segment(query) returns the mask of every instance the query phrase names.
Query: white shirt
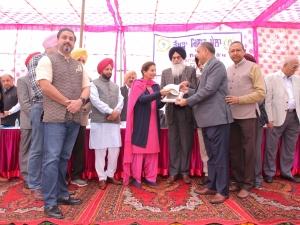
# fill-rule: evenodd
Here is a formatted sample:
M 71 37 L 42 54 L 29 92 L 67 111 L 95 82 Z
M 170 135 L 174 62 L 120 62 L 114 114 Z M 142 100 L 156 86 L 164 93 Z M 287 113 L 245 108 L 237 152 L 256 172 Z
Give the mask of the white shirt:
M 8 111 L 12 114 L 13 114 L 19 111 L 20 111 L 20 106 L 19 102 Z
M 285 85 L 286 86 L 289 98 L 288 105 L 288 109 L 294 109 L 296 108 L 296 104 L 294 96 L 292 81 L 292 77 L 293 75 L 289 77 L 288 77 L 281 71 Z
M 126 85 L 128 92 L 128 96 L 129 96 L 131 89 L 132 88 L 130 88 Z

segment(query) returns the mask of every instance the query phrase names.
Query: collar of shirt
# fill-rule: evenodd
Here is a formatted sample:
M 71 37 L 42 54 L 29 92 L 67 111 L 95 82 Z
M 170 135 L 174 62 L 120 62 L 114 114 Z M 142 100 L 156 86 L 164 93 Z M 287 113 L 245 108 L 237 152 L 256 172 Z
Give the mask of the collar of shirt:
M 68 57 L 64 56 L 58 49 L 58 53 L 62 55 L 66 60 L 69 60 L 70 57 Z
M 207 63 L 212 57 L 210 58 L 204 63 L 202 67 L 202 72 L 205 67 Z
M 246 59 L 244 57 L 243 60 L 234 66 L 236 67 L 243 63 Z
M 286 76 L 282 71 L 281 69 L 280 72 L 281 76 L 285 79 L 290 79 L 288 78 L 292 79 L 292 76 L 294 75 L 292 75 L 289 77 Z

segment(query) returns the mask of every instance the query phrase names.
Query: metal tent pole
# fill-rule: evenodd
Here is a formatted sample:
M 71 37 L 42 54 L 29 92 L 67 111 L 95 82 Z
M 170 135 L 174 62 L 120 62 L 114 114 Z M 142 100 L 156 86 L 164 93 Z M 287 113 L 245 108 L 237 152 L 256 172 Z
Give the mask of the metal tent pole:
M 80 38 L 79 47 L 82 48 L 83 36 L 84 19 L 85 9 L 85 0 L 82 0 L 82 4 L 81 19 L 80 34 Z

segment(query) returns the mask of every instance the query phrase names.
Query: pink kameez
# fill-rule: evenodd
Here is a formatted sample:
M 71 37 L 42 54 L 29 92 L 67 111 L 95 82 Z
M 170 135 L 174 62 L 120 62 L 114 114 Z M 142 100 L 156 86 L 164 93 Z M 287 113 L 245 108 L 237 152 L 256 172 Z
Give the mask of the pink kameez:
M 147 180 L 152 182 L 156 182 L 157 173 L 158 167 L 158 154 L 160 151 L 158 135 L 156 108 L 156 102 L 155 100 L 151 102 L 151 111 L 149 125 L 148 138 L 146 148 L 141 147 L 133 145 L 132 152 L 132 156 L 133 156 L 131 165 L 131 169 L 132 177 L 139 183 L 141 183 L 142 170 L 144 173 L 144 175 Z M 148 89 L 151 95 L 153 93 L 153 89 Z

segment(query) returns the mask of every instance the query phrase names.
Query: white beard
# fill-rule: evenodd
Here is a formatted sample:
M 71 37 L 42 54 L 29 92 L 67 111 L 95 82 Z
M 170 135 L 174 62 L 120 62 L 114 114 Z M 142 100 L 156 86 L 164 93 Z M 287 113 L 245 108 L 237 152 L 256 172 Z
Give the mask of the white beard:
M 179 77 L 179 75 L 182 75 L 183 70 L 184 72 L 185 66 L 186 66 L 184 61 L 180 62 L 182 63 L 178 63 L 176 64 L 172 62 L 172 68 L 171 66 L 172 74 L 174 77 Z

